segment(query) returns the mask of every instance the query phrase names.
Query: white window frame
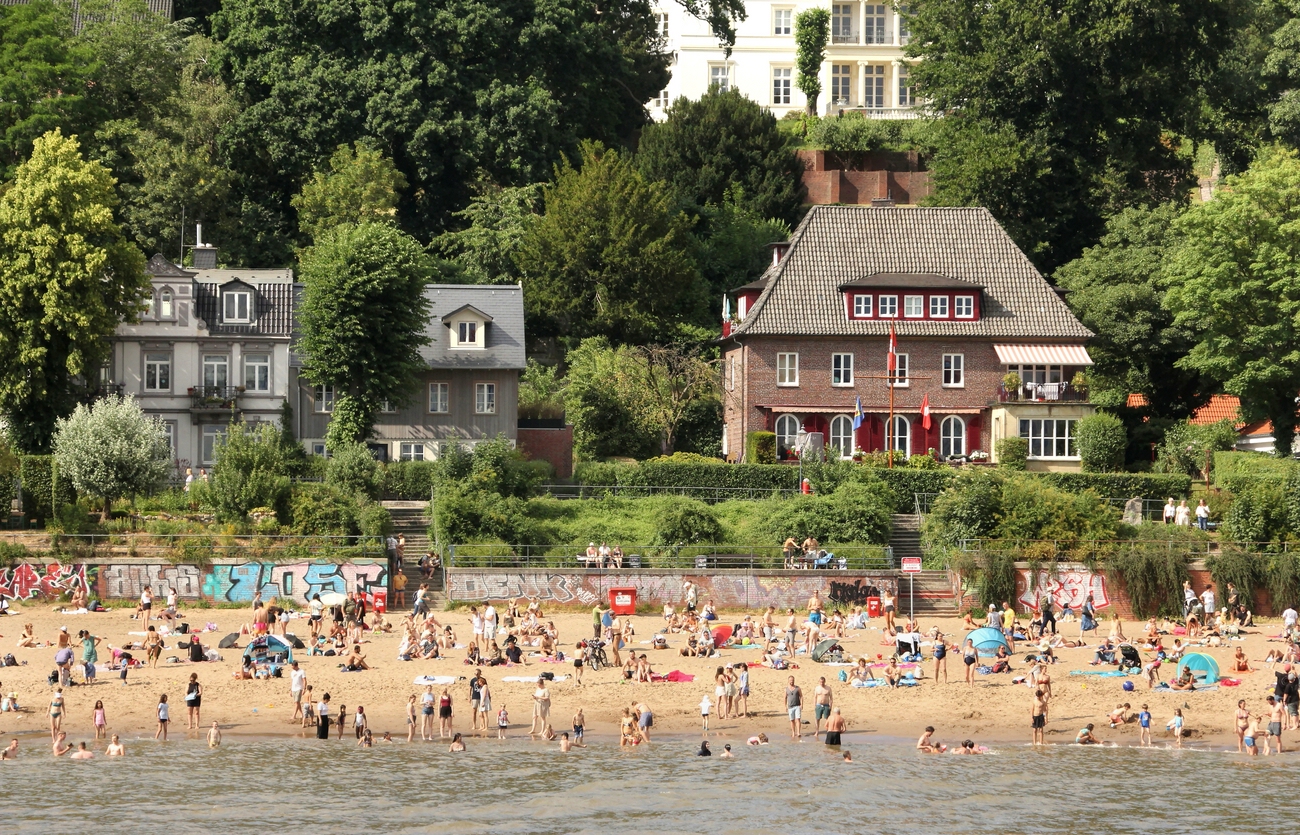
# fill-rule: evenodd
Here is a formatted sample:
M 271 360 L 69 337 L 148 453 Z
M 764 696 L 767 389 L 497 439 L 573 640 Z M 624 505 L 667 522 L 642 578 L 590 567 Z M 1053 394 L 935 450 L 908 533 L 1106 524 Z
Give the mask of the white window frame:
M 974 296 L 970 295 L 958 295 L 954 297 L 953 306 L 954 318 L 963 319 L 970 319 L 974 318 Z
M 948 296 L 944 295 L 933 295 L 929 297 L 929 318 L 934 319 L 944 319 L 949 318 L 949 311 L 950 305 Z
M 169 320 L 174 318 L 174 295 L 170 288 L 165 287 L 160 290 L 159 296 L 158 319 Z
M 799 356 L 797 352 L 778 352 L 777 357 L 777 387 L 797 387 L 799 383 Z
M 793 80 L 793 68 L 786 66 L 772 66 L 771 73 L 772 105 L 777 106 L 789 106 L 792 102 Z
M 263 352 L 245 353 L 243 357 L 244 367 L 244 387 L 247 392 L 262 393 L 270 393 L 272 386 L 271 376 L 272 372 L 271 354 Z M 264 371 L 264 377 L 259 373 Z
M 912 107 L 915 103 L 913 89 L 910 80 L 910 71 L 907 64 L 899 64 L 897 67 L 897 80 L 898 102 L 898 107 Z M 900 16 L 900 26 L 902 19 Z
M 877 318 L 898 318 L 898 295 L 883 294 L 879 296 L 877 306 Z
M 328 450 L 324 441 L 318 441 L 310 443 L 311 454 L 317 456 L 324 458 L 328 458 L 329 456 Z
M 896 5 L 897 21 L 897 26 L 896 28 L 899 45 L 907 45 L 910 40 L 910 25 L 908 21 L 908 17 L 910 13 L 910 7 L 907 5 Z M 905 71 L 906 65 L 903 65 Z
M 831 73 L 831 103 L 848 107 L 852 102 L 852 93 L 855 65 L 849 64 L 832 64 Z
M 414 442 L 401 442 L 399 445 L 399 460 L 406 461 L 422 461 L 426 460 L 426 453 L 425 444 Z
M 886 68 L 884 64 L 867 64 L 864 69 L 862 100 L 863 107 L 881 109 L 889 106 L 885 83 L 886 75 Z
M 774 433 L 777 439 L 778 457 L 783 450 L 788 451 L 794 448 L 798 442 L 798 436 L 801 426 L 798 418 L 790 414 L 779 415 L 774 424 Z M 783 433 L 782 426 L 789 426 L 792 421 L 794 428 L 793 433 Z M 788 442 L 782 441 L 783 437 L 788 438 Z
M 178 458 L 177 443 L 177 425 L 175 421 L 160 421 L 169 445 L 170 457 L 174 460 Z
M 252 322 L 254 315 L 252 293 L 247 290 L 230 290 L 221 292 L 222 306 L 222 323 L 245 324 Z
M 228 354 L 203 354 L 201 358 L 202 368 L 202 388 L 224 389 L 230 386 L 230 358 Z M 224 383 L 219 381 L 224 377 Z M 211 376 L 208 374 L 211 369 Z
M 157 320 L 156 309 L 157 311 L 155 296 L 151 289 L 151 291 L 144 301 L 145 308 L 142 318 L 146 319 Z
M 951 415 L 944 418 L 940 424 L 940 455 L 945 458 L 966 455 L 966 425 L 964 420 L 957 415 Z M 953 426 L 957 427 L 957 433 L 952 432 Z
M 497 414 L 496 390 L 496 382 L 480 382 L 475 384 L 475 414 Z
M 737 381 L 738 358 L 734 355 L 727 358 L 726 389 L 734 392 Z
M 828 447 L 836 450 L 839 458 L 844 459 L 851 458 L 855 446 L 854 441 L 855 435 L 852 425 L 852 417 L 845 415 L 839 415 L 832 419 L 829 428 L 829 439 Z
M 854 387 L 854 355 L 850 353 L 832 353 L 831 383 L 833 387 Z
M 319 414 L 328 414 L 333 412 L 336 398 L 333 386 L 319 385 L 314 387 L 313 392 L 313 412 Z
M 710 63 L 708 66 L 709 75 L 708 82 L 708 87 L 718 86 L 720 92 L 727 92 L 733 87 L 732 80 L 731 65 L 728 63 Z
M 449 414 L 449 391 L 450 387 L 448 382 L 431 382 L 428 386 L 427 411 L 431 414 Z
M 666 40 L 669 36 L 669 15 L 664 12 L 655 12 L 655 22 L 656 32 L 659 37 Z
M 171 373 L 172 357 L 171 353 L 153 352 L 155 353 L 146 352 L 144 360 L 143 391 L 148 392 L 170 392 L 172 388 L 171 383 L 172 377 Z
M 1015 372 L 1020 378 L 1023 386 L 1027 384 L 1034 386 L 1059 383 L 1063 382 L 1064 373 L 1063 366 L 1059 365 L 1007 365 L 1008 372 Z
M 652 101 L 654 107 L 661 109 L 666 109 L 669 105 L 669 92 L 668 88 L 665 88 L 658 93 L 657 93 Z
M 889 381 L 891 385 L 896 388 L 905 388 L 910 387 L 910 359 L 909 354 L 905 353 L 896 354 L 897 361 L 893 379 Z
M 854 318 L 869 318 L 873 316 L 874 305 L 873 304 L 873 296 L 869 294 L 854 294 L 852 298 L 853 314 Z
M 215 462 L 215 451 L 218 445 L 223 441 L 227 434 L 227 428 L 223 426 L 205 425 L 201 434 L 200 463 L 204 466 L 212 466 Z
M 773 36 L 789 36 L 793 34 L 793 27 L 794 9 L 790 7 L 773 7 Z
M 473 346 L 477 346 L 478 327 L 478 323 L 470 321 L 462 321 L 457 323 L 456 329 L 457 341 L 458 347 Z
M 393 407 L 391 401 L 385 398 L 380 401 L 378 412 L 382 414 L 391 414 L 396 413 L 397 410 Z
M 1032 459 L 1077 460 L 1076 435 L 1077 419 L 1020 419 L 1020 436 L 1029 442 L 1029 452 L 1028 457 Z
M 831 44 L 857 44 L 858 40 L 856 21 L 859 5 L 858 3 L 834 3 L 831 10 Z
M 925 297 L 922 295 L 914 295 L 910 294 L 904 296 L 903 303 L 903 312 L 904 318 L 924 318 L 925 312 Z
M 942 388 L 964 388 L 964 354 L 958 353 L 945 353 L 942 357 Z
M 889 25 L 890 9 L 888 5 L 867 4 L 864 6 L 863 33 L 862 43 L 869 45 L 880 45 L 890 43 L 889 34 Z
M 899 451 L 903 452 L 907 458 L 911 456 L 911 422 L 905 415 L 895 415 L 893 428 L 889 426 L 888 418 L 885 423 L 886 429 L 885 450 Z M 901 447 L 899 443 L 900 437 L 902 440 Z

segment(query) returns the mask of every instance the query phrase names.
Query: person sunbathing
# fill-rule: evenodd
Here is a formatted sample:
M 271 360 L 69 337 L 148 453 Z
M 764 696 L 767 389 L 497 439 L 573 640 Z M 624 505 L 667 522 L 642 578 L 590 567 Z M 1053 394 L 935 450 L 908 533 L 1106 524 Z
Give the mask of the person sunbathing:
M 345 668 L 349 671 L 358 671 L 370 669 L 365 659 L 365 656 L 361 654 L 359 644 L 354 644 L 352 652 L 346 657 L 345 664 Z
M 17 643 L 17 647 L 22 648 L 34 648 L 37 644 L 34 634 L 34 628 L 32 623 L 26 623 L 23 627 L 23 631 Z
M 1235 650 L 1233 658 L 1233 672 L 1252 672 L 1253 668 L 1251 667 L 1242 647 L 1238 646 Z
M 1195 690 L 1193 675 L 1190 669 L 1184 667 L 1178 677 L 1169 683 L 1172 690 L 1189 691 Z
M 885 671 L 885 677 L 887 682 L 890 687 L 898 687 L 902 677 L 902 672 L 898 664 L 897 657 L 895 656 L 890 658 L 888 665 Z

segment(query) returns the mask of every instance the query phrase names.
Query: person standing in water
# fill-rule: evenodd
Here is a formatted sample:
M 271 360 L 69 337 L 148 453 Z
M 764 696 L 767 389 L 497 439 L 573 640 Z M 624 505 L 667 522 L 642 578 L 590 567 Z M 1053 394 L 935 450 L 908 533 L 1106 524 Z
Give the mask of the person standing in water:
M 789 676 L 785 694 L 785 702 L 791 729 L 791 739 L 801 740 L 801 725 L 802 690 L 796 685 L 794 676 Z
M 829 746 L 839 746 L 841 743 L 841 738 L 843 731 L 847 728 L 847 723 L 842 715 L 840 707 L 835 707 L 832 712 L 831 716 L 827 719 L 826 729 L 825 744 Z
M 220 746 L 222 737 L 218 722 L 214 721 L 207 734 L 207 741 L 209 748 L 215 748 Z
M 322 740 L 329 740 L 330 716 L 330 694 L 325 692 L 317 706 L 317 739 Z
M 160 695 L 160 699 L 157 709 L 157 716 L 158 726 L 155 735 L 155 739 L 167 740 L 167 733 L 169 722 L 169 708 L 167 695 L 165 693 Z
M 105 751 L 105 756 L 111 757 L 122 756 L 126 754 L 124 746 L 120 742 L 118 734 L 114 734 L 111 738 L 110 742 Z
M 1046 697 L 1042 688 L 1035 689 L 1033 704 L 1031 709 L 1032 745 L 1044 744 L 1045 727 L 1048 707 Z

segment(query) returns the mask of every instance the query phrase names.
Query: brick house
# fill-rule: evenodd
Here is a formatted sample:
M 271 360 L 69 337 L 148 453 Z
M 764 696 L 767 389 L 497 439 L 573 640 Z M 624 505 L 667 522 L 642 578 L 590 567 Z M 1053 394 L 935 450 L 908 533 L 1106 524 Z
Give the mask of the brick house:
M 995 460 L 996 440 L 1016 434 L 1029 440 L 1031 470 L 1076 469 L 1075 423 L 1094 410 L 1075 374 L 1092 364 L 1084 345 L 1092 335 L 985 209 L 841 206 L 813 206 L 788 242 L 775 245 L 772 265 L 759 280 L 733 291 L 736 316 L 723 323 L 722 364 L 724 412 L 723 451 L 730 461 L 743 461 L 747 434 L 763 430 L 776 432 L 779 454 L 786 458 L 804 433 L 821 432 L 829 456 L 850 457 L 854 451 L 894 449 L 913 455 L 932 449 L 945 458 L 962 458 L 981 451 Z M 890 326 L 896 333 L 898 368 L 893 380 L 886 375 Z M 923 427 L 922 404 L 928 398 L 930 428 Z M 893 426 L 889 420 L 889 392 L 893 387 Z M 1019 385 L 1005 385 L 1010 372 L 1017 374 Z

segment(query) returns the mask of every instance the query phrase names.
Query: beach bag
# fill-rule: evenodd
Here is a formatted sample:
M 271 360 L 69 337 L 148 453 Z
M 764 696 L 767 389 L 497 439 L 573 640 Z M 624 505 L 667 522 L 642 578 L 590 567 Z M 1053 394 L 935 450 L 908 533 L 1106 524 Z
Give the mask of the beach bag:
M 548 681 L 553 681 L 555 676 L 553 672 L 548 671 L 540 673 L 540 678 L 544 679 Z
M 1000 660 L 995 662 L 992 668 L 992 673 L 1004 673 L 1010 671 L 1010 666 L 1008 661 L 1004 660 Z
M 5 654 L 3 661 L 3 666 L 8 667 L 13 667 L 18 666 L 18 662 L 13 654 Z
M 47 675 L 47 683 L 51 686 L 59 684 L 60 679 L 58 670 L 56 670 Z

